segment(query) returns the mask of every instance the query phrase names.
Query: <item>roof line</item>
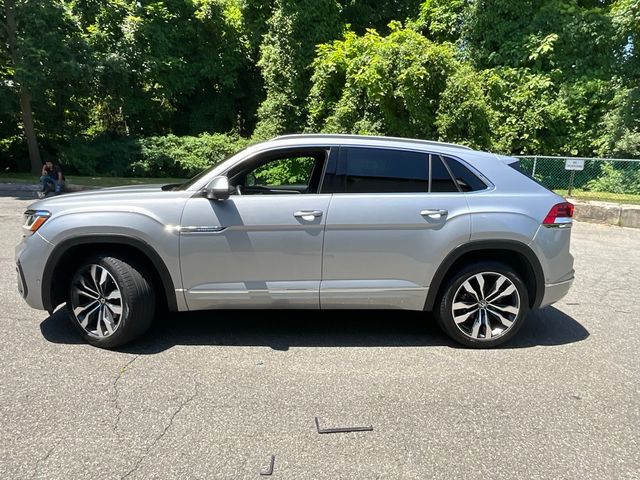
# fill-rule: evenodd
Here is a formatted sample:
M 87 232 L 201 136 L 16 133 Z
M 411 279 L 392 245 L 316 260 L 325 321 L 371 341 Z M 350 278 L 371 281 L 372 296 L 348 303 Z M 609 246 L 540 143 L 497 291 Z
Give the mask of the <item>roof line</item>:
M 473 150 L 472 148 L 462 145 L 451 143 L 428 140 L 416 139 L 399 137 L 381 136 L 358 135 L 348 134 L 288 134 L 275 137 L 271 140 L 308 138 L 312 139 L 331 138 L 363 139 L 377 141 L 399 141 L 407 143 L 412 143 L 425 145 L 442 146 L 469 150 Z

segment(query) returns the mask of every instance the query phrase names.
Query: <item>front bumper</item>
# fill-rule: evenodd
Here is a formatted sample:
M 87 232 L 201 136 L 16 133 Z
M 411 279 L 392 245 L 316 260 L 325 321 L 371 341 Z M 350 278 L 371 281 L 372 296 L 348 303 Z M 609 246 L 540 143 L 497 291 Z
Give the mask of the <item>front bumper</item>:
M 570 289 L 574 279 L 573 277 L 570 279 L 555 283 L 549 284 L 545 284 L 545 287 L 543 299 L 541 303 L 540 308 L 551 305 L 551 304 L 555 303 L 561 299 L 567 294 Z
M 41 310 L 45 310 L 42 299 L 42 280 L 44 268 L 47 260 L 54 246 L 37 233 L 23 239 L 15 248 L 15 257 L 17 272 L 18 290 L 29 306 Z

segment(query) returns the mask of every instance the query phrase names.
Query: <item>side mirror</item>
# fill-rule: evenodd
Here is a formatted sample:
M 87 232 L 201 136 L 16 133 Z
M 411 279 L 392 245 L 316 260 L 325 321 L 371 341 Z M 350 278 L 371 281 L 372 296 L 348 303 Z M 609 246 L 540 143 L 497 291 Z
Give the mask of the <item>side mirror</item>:
M 228 178 L 225 176 L 217 176 L 209 183 L 205 189 L 205 193 L 207 198 L 215 200 L 225 200 L 229 198 L 230 194 L 230 187 Z

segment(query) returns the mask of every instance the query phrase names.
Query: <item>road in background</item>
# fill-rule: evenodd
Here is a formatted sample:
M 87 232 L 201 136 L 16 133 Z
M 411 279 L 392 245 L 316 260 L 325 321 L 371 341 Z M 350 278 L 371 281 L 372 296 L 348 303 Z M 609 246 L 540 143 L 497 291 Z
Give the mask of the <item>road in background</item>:
M 330 479 L 525 478 L 628 479 L 640 477 L 640 326 L 640 230 L 576 223 L 572 247 L 576 260 L 577 279 L 569 296 L 555 306 L 533 314 L 511 344 L 492 351 L 465 350 L 454 345 L 423 314 L 390 312 L 315 313 L 290 311 L 269 322 L 260 311 L 165 315 L 145 338 L 116 352 L 85 346 L 61 311 L 53 315 L 30 309 L 17 294 L 12 250 L 20 236 L 21 214 L 30 201 L 0 197 L 0 478 L 4 480 L 34 478 L 61 479 L 181 478 L 208 479 Z M 317 434 L 314 418 L 319 416 L 322 426 L 373 425 L 373 432 Z M 268 465 L 272 453 L 276 457 L 272 477 L 261 477 L 258 472 Z

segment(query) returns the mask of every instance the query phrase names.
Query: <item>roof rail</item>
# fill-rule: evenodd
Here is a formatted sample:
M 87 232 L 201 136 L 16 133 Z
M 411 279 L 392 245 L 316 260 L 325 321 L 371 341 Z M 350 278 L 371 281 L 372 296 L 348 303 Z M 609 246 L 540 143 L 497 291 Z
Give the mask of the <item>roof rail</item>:
M 398 141 L 426 145 L 443 146 L 452 148 L 456 148 L 468 150 L 473 150 L 472 148 L 462 145 L 451 143 L 428 140 L 416 139 L 399 137 L 381 136 L 358 135 L 348 134 L 288 134 L 275 137 L 271 140 L 302 138 L 317 139 L 327 138 L 325 139 L 338 139 L 342 138 L 351 139 L 363 139 L 377 141 Z

